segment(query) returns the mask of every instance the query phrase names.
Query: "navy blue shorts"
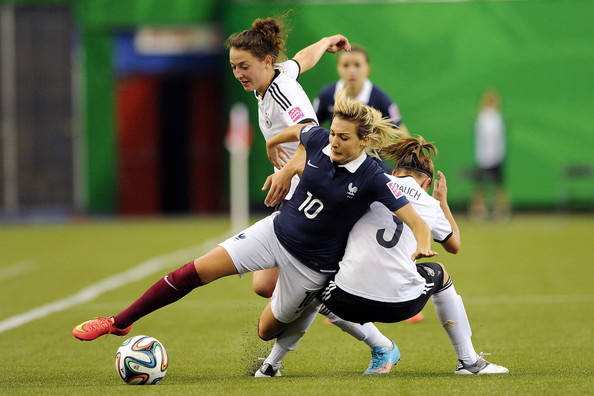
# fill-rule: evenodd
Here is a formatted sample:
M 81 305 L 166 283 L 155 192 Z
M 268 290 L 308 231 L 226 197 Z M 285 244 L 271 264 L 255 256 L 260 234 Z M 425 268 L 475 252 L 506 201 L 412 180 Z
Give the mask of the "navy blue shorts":
M 334 277 L 331 278 L 328 285 L 322 290 L 318 297 L 321 302 L 331 311 L 342 319 L 358 323 L 376 322 L 391 323 L 403 321 L 415 315 L 422 310 L 431 296 L 435 293 L 443 288 L 444 270 L 438 263 L 431 262 L 421 263 L 416 265 L 418 273 L 426 279 L 426 286 L 424 291 L 420 296 L 413 300 L 395 303 L 381 302 L 360 297 L 349 293 L 341 289 L 333 283 Z

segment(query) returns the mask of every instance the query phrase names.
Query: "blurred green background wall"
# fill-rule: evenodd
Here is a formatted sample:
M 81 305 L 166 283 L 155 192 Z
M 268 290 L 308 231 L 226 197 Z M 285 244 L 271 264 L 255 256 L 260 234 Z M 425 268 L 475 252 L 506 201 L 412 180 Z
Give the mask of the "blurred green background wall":
M 352 42 L 368 48 L 372 66 L 371 80 L 387 92 L 398 104 L 405 123 L 413 135 L 420 134 L 437 145 L 440 153 L 435 165 L 448 176 L 450 202 L 454 207 L 463 208 L 470 197 L 472 184 L 467 172 L 473 165 L 473 127 L 480 93 L 487 87 L 496 87 L 501 94 L 503 114 L 507 124 L 508 152 L 505 174 L 513 207 L 523 209 L 553 209 L 568 201 L 581 208 L 593 208 L 594 185 L 591 173 L 571 175 L 576 166 L 592 170 L 594 164 L 594 2 L 587 0 L 429 2 L 351 1 L 340 2 L 303 1 L 131 0 L 62 0 L 30 1 L 7 1 L 18 6 L 59 4 L 72 7 L 81 31 L 84 125 L 86 210 L 92 211 L 114 211 L 117 191 L 115 171 L 116 153 L 114 130 L 114 110 L 113 36 L 119 29 L 146 26 L 187 26 L 208 22 L 220 22 L 225 36 L 249 28 L 254 18 L 280 15 L 290 9 L 289 21 L 292 28 L 287 45 L 288 57 L 324 36 L 342 33 Z M 261 205 L 264 195 L 259 189 L 271 168 L 266 159 L 263 139 L 258 129 L 256 101 L 235 82 L 230 69 L 226 80 L 221 82 L 227 108 L 236 101 L 245 101 L 249 107 L 255 139 L 250 159 L 250 201 L 255 206 Z M 313 70 L 301 76 L 299 81 L 313 101 L 322 86 L 336 81 L 336 56 L 328 53 Z M 220 131 L 208 132 L 225 134 L 228 125 L 221 125 Z M 228 177 L 223 163 L 220 177 Z
M 368 47 L 372 67 L 371 80 L 388 92 L 398 104 L 405 123 L 413 135 L 420 134 L 437 145 L 440 153 L 435 166 L 448 176 L 450 202 L 455 206 L 463 206 L 470 197 L 472 182 L 465 174 L 473 165 L 473 127 L 481 92 L 488 86 L 497 87 L 502 97 L 502 109 L 508 128 L 508 159 L 505 174 L 512 204 L 517 208 L 552 208 L 565 198 L 592 207 L 594 182 L 592 178 L 568 178 L 563 175 L 571 165 L 594 166 L 594 1 L 575 1 L 385 2 L 335 3 L 301 2 L 294 6 L 291 18 L 293 28 L 288 41 L 288 56 L 323 36 L 342 33 L 352 42 Z M 248 28 L 253 18 L 277 14 L 291 7 L 238 1 L 227 15 L 228 26 L 233 32 Z M 300 82 L 313 101 L 322 86 L 337 80 L 335 55 L 325 55 L 316 68 L 300 77 Z M 262 141 L 255 143 L 252 153 L 252 180 L 261 180 L 268 170 Z M 252 114 L 256 115 L 255 101 L 251 100 Z M 254 189 L 253 198 L 261 195 Z

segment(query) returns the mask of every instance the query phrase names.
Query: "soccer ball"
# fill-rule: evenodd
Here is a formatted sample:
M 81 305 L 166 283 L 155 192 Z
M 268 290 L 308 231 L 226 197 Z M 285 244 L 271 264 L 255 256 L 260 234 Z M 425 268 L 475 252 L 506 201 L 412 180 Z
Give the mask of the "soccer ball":
M 119 375 L 124 382 L 134 385 L 155 384 L 159 382 L 165 376 L 168 366 L 168 356 L 163 344 L 156 339 L 146 335 L 138 335 L 124 341 L 118 349 L 115 358 L 115 367 Z

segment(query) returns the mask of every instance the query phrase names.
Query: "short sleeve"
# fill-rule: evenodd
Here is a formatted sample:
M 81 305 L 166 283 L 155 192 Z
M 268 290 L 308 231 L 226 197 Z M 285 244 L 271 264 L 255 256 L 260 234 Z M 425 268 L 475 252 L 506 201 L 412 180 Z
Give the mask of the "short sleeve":
M 282 71 L 288 76 L 297 81 L 300 75 L 300 66 L 298 62 L 292 59 L 282 63 L 279 65 Z
M 410 202 L 403 193 L 398 188 L 397 184 L 384 173 L 380 173 L 376 178 L 376 187 L 379 191 L 379 196 L 377 200 L 386 206 L 390 211 L 394 212 Z
M 435 220 L 431 227 L 431 231 L 434 241 L 441 243 L 445 242 L 451 235 L 453 231 L 451 225 L 445 216 L 442 210 L 437 206 L 434 210 L 438 213 L 433 217 Z
M 301 128 L 300 137 L 301 144 L 307 149 L 309 145 L 316 144 L 323 144 L 323 141 L 328 142 L 328 137 L 329 131 L 322 127 L 311 125 L 306 125 Z

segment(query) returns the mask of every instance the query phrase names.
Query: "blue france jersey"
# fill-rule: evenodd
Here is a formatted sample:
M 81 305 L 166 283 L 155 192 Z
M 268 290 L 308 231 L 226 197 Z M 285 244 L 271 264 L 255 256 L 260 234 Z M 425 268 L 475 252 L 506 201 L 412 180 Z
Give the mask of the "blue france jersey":
M 388 94 L 372 83 L 367 79 L 356 99 L 380 111 L 383 117 L 392 118 L 397 126 L 401 125 L 402 119 L 400 112 L 396 103 L 392 100 Z M 343 80 L 340 80 L 336 83 L 324 86 L 313 103 L 314 108 L 320 125 L 327 121 L 331 121 L 332 119 L 336 97 L 339 92 L 344 89 L 345 84 Z
M 338 264 L 345 251 L 348 234 L 353 226 L 366 211 L 372 202 L 378 201 L 394 212 L 409 202 L 407 198 L 400 192 L 374 159 L 365 155 L 345 166 L 337 166 L 323 150 L 329 143 L 329 131 L 321 127 L 305 126 L 301 132 L 301 142 L 306 150 L 306 165 L 299 184 L 292 198 L 286 203 L 281 212 L 274 220 L 275 233 L 283 247 L 307 266 L 317 271 L 332 273 L 338 271 Z M 360 162 L 359 167 L 355 166 L 355 162 Z

